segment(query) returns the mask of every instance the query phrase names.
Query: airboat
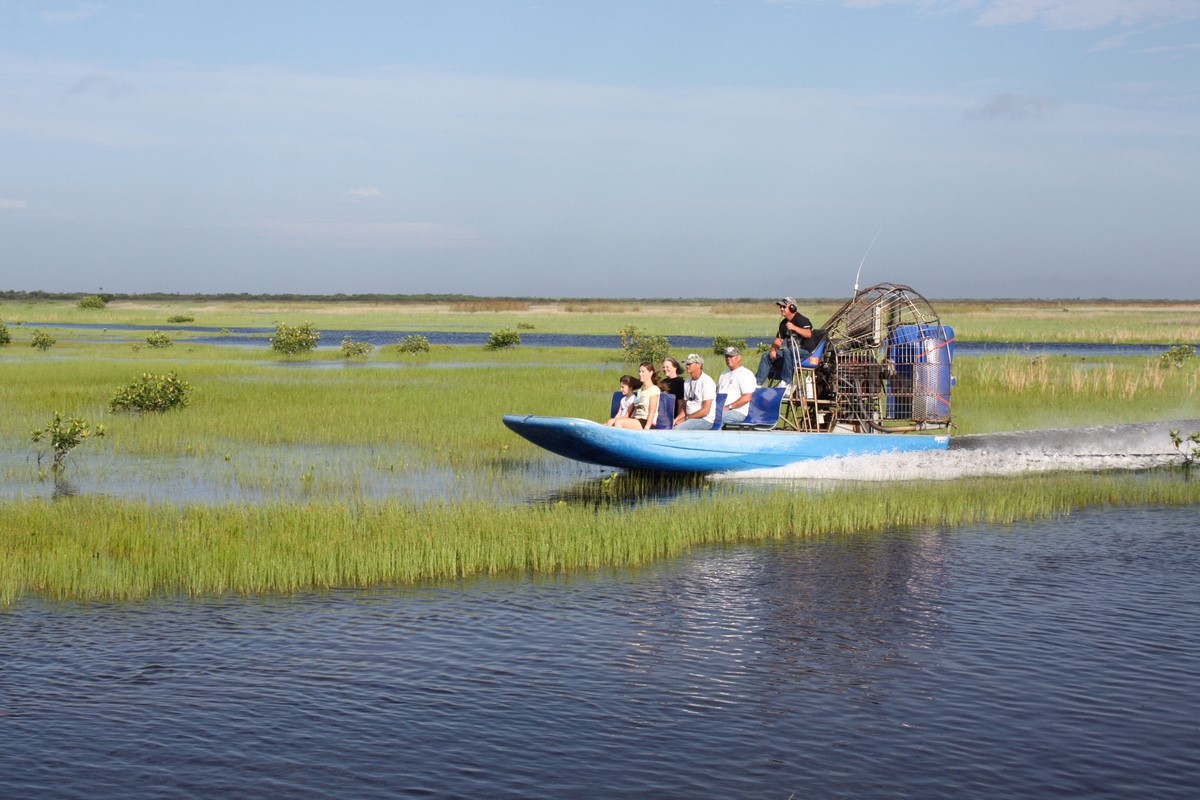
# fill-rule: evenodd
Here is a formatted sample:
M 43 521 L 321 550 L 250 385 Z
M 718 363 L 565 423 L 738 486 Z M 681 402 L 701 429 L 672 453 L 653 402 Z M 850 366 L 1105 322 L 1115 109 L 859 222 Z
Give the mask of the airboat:
M 727 426 L 719 416 L 710 430 L 672 430 L 670 402 L 661 402 L 659 426 L 643 431 L 615 428 L 582 418 L 504 415 L 504 425 L 539 447 L 573 460 L 629 470 L 680 473 L 704 473 L 778 467 L 814 459 L 947 449 L 949 443 L 954 333 L 943 323 L 929 301 L 906 285 L 883 283 L 858 291 L 806 340 L 791 340 L 796 368 L 787 387 L 769 386 L 757 388 L 746 421 Z

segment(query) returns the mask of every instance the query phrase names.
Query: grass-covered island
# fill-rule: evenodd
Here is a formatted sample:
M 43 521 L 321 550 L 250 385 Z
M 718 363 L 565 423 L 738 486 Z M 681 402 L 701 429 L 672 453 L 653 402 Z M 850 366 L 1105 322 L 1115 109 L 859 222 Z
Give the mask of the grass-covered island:
M 638 564 L 700 544 L 881 531 L 898 527 L 1001 523 L 1096 505 L 1200 503 L 1200 483 L 1182 467 L 1135 473 L 1075 473 L 904 484 L 843 485 L 821 489 L 774 484 L 731 492 L 697 481 L 675 502 L 619 503 L 653 487 L 639 475 L 590 480 L 582 493 L 536 498 L 539 466 L 552 458 L 507 432 L 499 418 L 508 411 L 601 418 L 618 375 L 629 369 L 621 349 L 456 346 L 301 349 L 292 355 L 262 346 L 198 345 L 182 327 L 303 326 L 371 330 L 501 330 L 612 334 L 630 325 L 657 335 L 760 336 L 774 325 L 770 302 L 682 303 L 571 301 L 318 302 L 309 300 L 115 299 L 81 308 L 75 300 L 9 296 L 0 307 L 0 485 L 9 487 L 0 498 L 0 606 L 31 597 L 89 601 L 181 594 L 262 593 L 399 583 L 516 571 L 547 573 Z M 1200 362 L 1183 346 L 1178 357 L 959 357 L 955 362 L 955 434 L 1200 418 Z M 1077 304 L 937 304 L 962 340 L 1200 342 L 1200 303 Z M 118 493 L 53 490 L 132 468 L 137 479 L 169 483 L 178 474 L 230 490 L 236 501 L 143 499 Z M 397 497 L 388 484 L 420 472 L 457 488 L 437 496 Z M 53 467 L 54 442 L 71 445 L 59 471 Z M 146 330 L 107 328 L 103 325 L 144 325 Z M 815 320 L 833 308 L 811 308 Z

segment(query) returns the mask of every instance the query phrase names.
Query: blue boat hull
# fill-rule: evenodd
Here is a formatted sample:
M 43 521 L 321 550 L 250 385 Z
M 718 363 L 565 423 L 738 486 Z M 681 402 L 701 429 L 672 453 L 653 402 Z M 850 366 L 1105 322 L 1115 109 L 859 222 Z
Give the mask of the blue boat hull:
M 949 435 L 858 433 L 804 433 L 784 431 L 664 430 L 639 431 L 609 427 L 589 420 L 559 417 L 505 415 L 503 421 L 507 427 L 539 447 L 574 460 L 624 469 L 684 473 L 702 473 L 779 467 L 807 460 L 830 457 L 947 449 Z

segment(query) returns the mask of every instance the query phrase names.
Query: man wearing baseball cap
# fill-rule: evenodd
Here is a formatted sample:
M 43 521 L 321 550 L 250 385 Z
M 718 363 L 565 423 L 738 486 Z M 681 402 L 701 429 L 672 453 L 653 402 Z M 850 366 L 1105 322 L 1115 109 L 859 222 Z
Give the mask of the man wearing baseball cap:
M 727 369 L 720 374 L 717 383 L 717 394 L 725 394 L 723 417 L 724 423 L 740 423 L 745 421 L 757 384 L 755 374 L 742 365 L 742 358 L 739 348 L 730 345 L 723 352 Z
M 712 378 L 703 372 L 704 358 L 693 352 L 686 357 L 685 366 L 688 376 L 684 384 L 685 406 L 677 414 L 674 425 L 674 429 L 710 429 L 715 421 L 716 413 L 716 385 Z
M 786 384 L 792 381 L 794 373 L 793 353 L 789 340 L 796 340 L 801 358 L 808 356 L 810 352 L 802 346 L 812 335 L 812 324 L 808 318 L 798 312 L 795 299 L 790 296 L 776 301 L 781 317 L 776 336 L 769 351 L 763 354 L 755 377 L 759 385 L 766 385 L 767 380 L 776 380 Z

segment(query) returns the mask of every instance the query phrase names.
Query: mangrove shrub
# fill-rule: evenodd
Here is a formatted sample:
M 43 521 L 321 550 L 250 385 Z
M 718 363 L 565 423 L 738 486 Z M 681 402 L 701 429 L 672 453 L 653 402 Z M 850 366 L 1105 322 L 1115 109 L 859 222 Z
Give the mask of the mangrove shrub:
M 396 348 L 403 353 L 408 353 L 412 354 L 425 353 L 430 351 L 430 343 L 426 337 L 419 335 L 409 335 L 396 344 Z
M 1169 432 L 1172 443 L 1183 459 L 1183 466 L 1188 469 L 1195 463 L 1200 454 L 1200 432 L 1194 432 L 1184 439 L 1179 430 L 1175 429 Z
M 521 342 L 520 334 L 517 330 L 505 328 L 492 333 L 489 338 L 485 348 L 491 350 L 510 348 L 519 345 Z
M 373 350 L 374 346 L 367 342 L 353 340 L 349 337 L 344 337 L 340 346 L 340 351 L 341 357 L 347 359 L 366 356 Z
M 164 412 L 173 408 L 187 406 L 192 388 L 189 383 L 178 378 L 174 371 L 164 375 L 144 374 L 132 384 L 118 392 L 109 405 L 111 412 L 133 411 L 152 412 Z
M 45 351 L 49 349 L 56 343 L 56 339 L 53 335 L 46 331 L 40 330 L 35 330 L 31 342 L 31 346 L 40 350 Z
M 270 340 L 272 349 L 277 352 L 288 354 L 298 354 L 308 352 L 315 349 L 320 338 L 320 333 L 314 330 L 311 324 L 307 322 L 297 326 L 290 326 L 281 323 L 277 326 L 276 333 Z
M 643 362 L 658 364 L 670 353 L 670 343 L 666 337 L 659 335 L 651 335 L 639 330 L 635 325 L 629 325 L 618 330 L 621 344 L 625 354 L 625 362 L 639 364 Z
M 107 303 L 105 299 L 98 295 L 87 295 L 80 298 L 77 303 L 77 307 L 81 309 L 105 309 Z
M 1186 364 L 1194 362 L 1197 358 L 1196 349 L 1192 345 L 1176 345 L 1160 355 L 1161 364 L 1165 367 L 1182 367 Z
M 168 335 L 156 330 L 147 336 L 146 341 L 150 347 L 159 348 L 164 348 L 172 345 L 173 341 Z
M 35 444 L 44 440 L 49 442 L 53 456 L 52 470 L 57 473 L 63 471 L 65 459 L 73 449 L 90 437 L 102 438 L 105 434 L 104 425 L 97 425 L 93 432 L 87 421 L 77 417 L 65 419 L 59 412 L 55 412 L 50 423 L 43 428 L 33 430 L 31 438 Z
M 713 348 L 712 352 L 717 355 L 723 355 L 724 351 L 729 347 L 736 347 L 742 352 L 746 352 L 746 343 L 744 339 L 736 339 L 724 336 L 718 336 L 713 338 Z

